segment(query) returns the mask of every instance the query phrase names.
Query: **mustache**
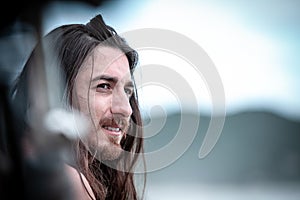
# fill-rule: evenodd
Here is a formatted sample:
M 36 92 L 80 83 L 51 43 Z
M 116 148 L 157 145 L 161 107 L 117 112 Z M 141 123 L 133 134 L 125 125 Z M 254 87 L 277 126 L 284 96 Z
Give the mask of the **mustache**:
M 101 126 L 106 125 L 116 126 L 121 129 L 122 132 L 126 134 L 130 126 L 130 120 L 126 118 L 116 116 L 114 117 L 105 117 L 101 119 L 99 123 L 100 123 Z

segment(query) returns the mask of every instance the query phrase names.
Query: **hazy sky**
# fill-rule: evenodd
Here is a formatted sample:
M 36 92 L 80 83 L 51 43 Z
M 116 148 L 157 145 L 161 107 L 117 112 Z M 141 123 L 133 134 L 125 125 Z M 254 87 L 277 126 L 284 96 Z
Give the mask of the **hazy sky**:
M 105 20 L 114 27 L 120 33 L 143 28 L 157 28 L 175 31 L 185 36 L 201 46 L 213 62 L 222 80 L 226 99 L 226 112 L 229 113 L 250 108 L 258 110 L 263 109 L 274 111 L 289 117 L 300 117 L 300 81 L 298 77 L 300 73 L 299 57 L 300 47 L 300 1 L 293 0 L 281 1 L 277 0 L 247 1 L 232 0 L 228 1 L 198 1 L 194 0 L 186 1 L 174 1 L 154 0 L 142 1 L 124 0 L 106 4 L 97 8 L 77 3 L 51 4 L 45 13 L 44 28 L 45 32 L 61 24 L 70 23 L 85 23 L 96 14 L 102 13 Z M 143 106 L 149 108 L 157 104 L 166 108 L 170 105 L 178 105 L 178 98 L 170 88 L 156 84 L 149 84 L 144 89 L 141 96 L 141 102 L 144 102 Z M 180 60 L 180 56 L 156 49 L 144 50 L 140 51 L 141 57 L 140 66 L 148 64 L 164 65 L 178 73 L 182 73 L 176 64 L 188 65 L 187 61 Z M 182 74 L 187 81 L 204 111 L 206 106 L 210 106 L 209 99 L 209 92 L 215 91 L 205 91 L 205 76 L 204 81 L 194 75 Z M 190 99 L 182 97 L 179 101 Z

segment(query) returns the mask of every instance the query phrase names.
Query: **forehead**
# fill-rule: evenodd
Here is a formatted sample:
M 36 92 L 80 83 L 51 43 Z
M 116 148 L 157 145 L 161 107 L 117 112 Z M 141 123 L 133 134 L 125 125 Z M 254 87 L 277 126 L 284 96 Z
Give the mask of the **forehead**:
M 97 76 L 101 74 L 106 74 L 115 76 L 121 79 L 125 78 L 130 79 L 130 73 L 129 64 L 128 60 L 126 56 L 121 50 L 114 48 L 110 47 L 106 47 L 98 45 L 91 53 L 86 59 L 83 63 L 78 75 L 82 74 L 90 74 L 90 76 L 92 72 L 92 77 Z

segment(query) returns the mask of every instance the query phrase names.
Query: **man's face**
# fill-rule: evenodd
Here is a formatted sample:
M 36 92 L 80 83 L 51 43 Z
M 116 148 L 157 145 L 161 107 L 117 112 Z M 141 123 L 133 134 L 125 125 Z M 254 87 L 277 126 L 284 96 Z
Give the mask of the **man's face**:
M 88 146 L 94 153 L 97 152 L 97 156 L 102 160 L 113 160 L 119 157 L 119 156 L 122 151 L 120 144 L 122 138 L 125 137 L 128 129 L 130 117 L 132 113 L 132 109 L 130 105 L 129 100 L 134 90 L 129 69 L 129 64 L 127 58 L 120 50 L 109 47 L 98 46 L 94 50 L 91 55 L 88 56 L 79 71 L 75 81 L 73 97 L 75 101 L 73 106 L 79 110 L 90 119 L 90 130 L 84 142 L 87 142 Z

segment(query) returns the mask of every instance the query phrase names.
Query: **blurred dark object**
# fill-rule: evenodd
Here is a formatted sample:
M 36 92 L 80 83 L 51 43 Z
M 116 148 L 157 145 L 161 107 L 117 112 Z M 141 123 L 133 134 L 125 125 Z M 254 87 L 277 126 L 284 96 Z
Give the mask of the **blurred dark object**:
M 23 127 L 18 123 L 22 120 L 18 114 L 18 105 L 12 105 L 10 99 L 10 87 L 11 81 L 18 66 L 15 66 L 15 61 L 12 56 L 7 62 L 0 62 L 0 154 L 0 199 L 3 200 L 16 198 L 29 200 L 42 199 L 68 200 L 73 199 L 69 187 L 68 182 L 63 172 L 63 161 L 58 153 L 59 149 L 46 149 L 40 152 L 36 158 L 31 160 L 24 159 L 21 145 L 23 137 Z M 26 1 L 12 1 L 2 2 L 0 24 L 0 39 L 5 40 L 5 45 L 14 46 L 10 49 L 21 49 L 23 45 L 10 38 L 16 33 L 15 23 L 21 24 L 17 30 L 21 33 L 31 31 L 37 41 L 42 35 L 42 14 L 45 7 L 52 2 L 63 2 L 62 0 L 57 1 L 43 0 L 30 0 Z M 100 6 L 108 0 L 76 0 L 78 1 L 65 0 L 64 2 L 77 2 L 85 3 L 92 6 Z M 13 52 L 16 58 L 19 52 Z M 5 46 L 3 49 L 10 48 Z M 12 40 L 7 40 L 8 37 Z
M 0 96 L 0 120 L 1 125 L 0 146 L 0 189 L 1 199 L 15 198 L 17 194 L 20 195 L 25 191 L 20 190 L 23 184 L 22 179 L 18 180 L 17 177 L 22 177 L 22 169 L 21 171 L 22 163 L 22 159 L 20 153 L 20 146 L 16 128 L 17 127 L 12 124 L 16 123 L 16 119 L 13 115 L 12 106 L 10 105 L 9 94 L 9 83 L 8 79 L 9 75 L 1 70 L 0 77 L 0 87 L 1 91 Z M 10 193 L 12 188 L 19 189 L 17 193 Z
M 2 1 L 1 9 L 1 13 L 0 24 L 1 35 L 9 33 L 11 25 L 18 20 L 19 20 L 25 23 L 32 24 L 38 29 L 40 28 L 39 25 L 39 19 L 40 21 L 39 13 L 42 12 L 43 8 L 52 2 L 82 2 L 92 6 L 100 6 L 104 3 L 109 1 L 107 0 L 55 0 L 57 1 L 51 0 L 29 0 L 25 1 L 22 0 L 18 1 Z

